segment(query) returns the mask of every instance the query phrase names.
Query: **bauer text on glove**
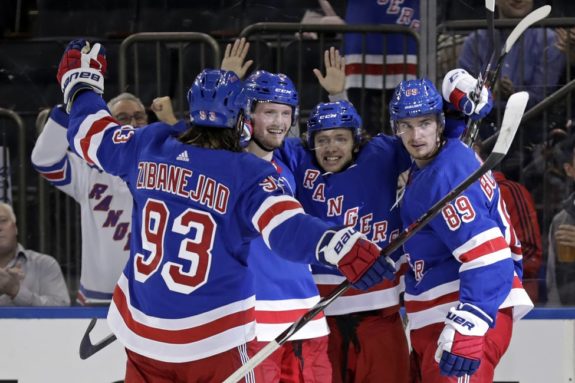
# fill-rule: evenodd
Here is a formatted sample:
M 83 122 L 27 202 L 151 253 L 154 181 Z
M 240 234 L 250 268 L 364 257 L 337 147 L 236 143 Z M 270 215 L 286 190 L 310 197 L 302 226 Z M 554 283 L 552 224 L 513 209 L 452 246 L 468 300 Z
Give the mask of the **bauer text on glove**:
M 395 267 L 392 261 L 386 257 L 380 257 L 380 250 L 378 246 L 367 240 L 358 232 L 349 227 L 337 230 L 328 230 L 324 235 L 320 241 L 317 252 L 317 257 L 320 262 L 336 266 L 345 277 L 349 281 L 357 288 L 364 290 L 380 282 L 384 279 L 393 279 L 395 270 Z
M 104 88 L 104 76 L 106 72 L 107 64 L 104 48 L 98 43 L 91 45 L 87 40 L 73 40 L 68 45 L 60 61 L 57 76 L 64 98 L 64 103 L 68 112 L 75 97 L 81 90 L 90 89 L 99 94 L 103 94 Z

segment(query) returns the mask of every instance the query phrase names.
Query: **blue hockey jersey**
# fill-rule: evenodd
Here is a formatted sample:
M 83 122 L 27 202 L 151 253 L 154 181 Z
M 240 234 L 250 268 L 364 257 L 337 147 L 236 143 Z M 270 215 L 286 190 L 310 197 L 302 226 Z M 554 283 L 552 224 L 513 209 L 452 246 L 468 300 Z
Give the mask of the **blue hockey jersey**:
M 250 341 L 254 336 L 254 285 L 248 266 L 249 243 L 261 234 L 264 243 L 274 249 L 276 253 L 290 260 L 307 264 L 314 262 L 317 243 L 329 225 L 304 213 L 300 203 L 283 192 L 277 181 L 278 175 L 273 166 L 251 154 L 201 148 L 185 144 L 171 136 L 168 124 L 158 123 L 139 129 L 119 125 L 110 115 L 102 98 L 93 92 L 82 92 L 72 106 L 68 137 L 71 148 L 88 162 L 122 178 L 127 184 L 134 198 L 132 217 L 133 232 L 129 260 L 115 290 L 107 321 L 119 340 L 129 349 L 154 359 L 170 362 L 185 362 L 209 357 Z
M 284 145 L 278 153 L 293 171 L 297 186 L 297 197 L 307 213 L 341 226 L 352 226 L 381 247 L 387 245 L 401 230 L 399 208 L 393 208 L 396 196 L 396 187 L 399 174 L 408 168 L 411 162 L 408 154 L 403 148 L 400 141 L 393 137 L 378 135 L 362 147 L 353 164 L 343 171 L 336 173 L 324 173 L 318 166 L 313 152 L 304 148 L 298 139 L 287 139 Z M 325 313 L 329 315 L 339 315 L 396 306 L 399 304 L 399 295 L 403 290 L 402 269 L 394 281 L 385 281 L 373 287 L 368 292 L 350 289 L 326 308 Z M 336 269 L 319 266 L 311 266 L 321 296 L 326 296 L 339 284 L 344 281 L 344 277 Z M 393 257 L 399 270 L 404 262 L 400 252 L 396 252 Z
M 266 246 L 260 236 L 251 242 L 249 264 L 255 280 L 256 302 L 256 337 L 258 341 L 270 341 L 274 339 L 290 325 L 301 317 L 312 307 L 319 302 L 320 297 L 312 275 L 309 265 L 294 262 L 284 259 L 277 255 Z M 290 340 L 306 339 L 326 336 L 329 332 L 323 311 L 291 337 Z M 277 158 L 272 161 L 279 175 L 278 185 L 284 189 L 285 193 L 291 195 L 295 195 L 296 185 L 293 175 L 286 165 Z
M 411 328 L 415 329 L 444 321 L 449 309 L 459 302 L 474 304 L 494 319 L 499 308 L 515 306 L 514 316 L 517 320 L 534 307 L 521 284 L 521 253 L 520 244 L 513 230 L 496 182 L 489 172 L 446 206 L 441 213 L 406 242 L 405 246 L 411 271 L 405 275 L 405 305 Z M 457 139 L 450 139 L 432 162 L 420 169 L 413 165 L 401 205 L 402 222 L 413 222 L 422 215 L 436 202 L 442 198 L 481 165 L 474 152 Z

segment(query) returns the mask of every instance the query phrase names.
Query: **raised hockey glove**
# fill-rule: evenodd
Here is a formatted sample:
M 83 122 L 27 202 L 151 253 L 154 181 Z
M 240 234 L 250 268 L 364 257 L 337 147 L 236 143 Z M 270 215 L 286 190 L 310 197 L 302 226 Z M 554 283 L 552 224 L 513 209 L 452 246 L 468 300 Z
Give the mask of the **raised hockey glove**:
M 473 120 L 478 120 L 483 118 L 489 114 L 493 106 L 493 100 L 491 91 L 483 87 L 477 104 L 473 101 L 475 97 L 474 93 L 476 88 L 477 80 L 463 69 L 454 69 L 447 73 L 443 81 L 442 89 L 442 93 L 445 100 L 451 103 L 453 108 L 463 113 Z
M 383 278 L 394 279 L 395 267 L 393 262 L 386 257 L 380 257 L 380 250 L 378 246 L 371 242 L 363 238 L 362 234 L 349 227 L 337 230 L 328 230 L 323 236 L 318 245 L 317 258 L 320 262 L 331 265 L 337 266 L 339 270 L 353 286 L 359 289 L 365 290 L 382 281 Z
M 68 44 L 59 64 L 57 78 L 62 90 L 64 103 L 66 106 L 66 111 L 69 112 L 73 101 L 78 92 L 89 88 L 99 94 L 103 94 L 104 90 L 104 76 L 106 72 L 107 65 L 104 47 L 97 43 L 92 46 L 87 40 L 73 40 Z
M 471 375 L 477 371 L 483 356 L 484 336 L 493 320 L 482 311 L 473 305 L 467 304 L 459 304 L 457 308 L 453 307 L 450 310 L 445 321 L 445 327 L 439 337 L 437 350 L 435 354 L 435 359 L 439 364 L 440 370 L 442 375 L 453 376 L 458 376 Z

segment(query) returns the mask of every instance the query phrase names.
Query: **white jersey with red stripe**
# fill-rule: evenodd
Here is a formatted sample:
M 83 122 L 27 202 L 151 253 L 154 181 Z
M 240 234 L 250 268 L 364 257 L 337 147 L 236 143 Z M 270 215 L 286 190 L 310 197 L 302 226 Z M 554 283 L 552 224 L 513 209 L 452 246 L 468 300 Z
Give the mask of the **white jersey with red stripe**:
M 374 242 L 383 248 L 399 233 L 401 226 L 399 209 L 393 207 L 395 201 L 397 180 L 400 173 L 408 168 L 411 162 L 409 156 L 397 138 L 381 135 L 377 135 L 361 148 L 353 163 L 348 168 L 336 173 L 325 173 L 317 164 L 314 152 L 303 147 L 299 139 L 287 139 L 278 154 L 283 158 L 293 172 L 297 187 L 296 197 L 301 203 L 307 213 L 321 218 L 338 226 L 349 226 L 366 235 L 367 239 Z M 366 291 L 350 289 L 325 309 L 326 315 L 340 315 L 397 306 L 401 303 L 399 297 L 404 288 L 402 275 L 406 268 L 405 257 L 401 257 L 401 252 L 397 251 L 392 256 L 399 271 L 394 281 L 384 281 Z M 312 270 L 321 296 L 327 296 L 345 279 L 336 269 L 313 265 Z
M 68 122 L 68 116 L 62 109 L 54 108 L 35 144 L 31 157 L 33 166 L 46 180 L 78 202 L 80 206 L 82 243 L 80 284 L 77 299 L 80 304 L 96 304 L 109 303 L 117 281 L 128 259 L 132 208 L 132 197 L 124 181 L 117 177 L 90 166 L 76 155 L 68 151 L 68 142 L 66 138 Z
M 272 341 L 294 322 L 302 316 L 320 300 L 319 294 L 310 269 L 310 265 L 293 262 L 286 260 L 275 254 L 264 243 L 261 237 L 257 237 L 250 245 L 250 267 L 252 268 L 255 280 L 256 298 L 256 337 L 258 341 Z M 290 340 L 308 339 L 328 335 L 329 331 L 324 314 L 321 312 L 290 338 Z M 272 161 L 279 175 L 278 183 L 284 190 L 286 194 L 293 195 L 296 187 L 293 175 L 286 165 L 277 158 Z
M 346 33 L 344 37 L 344 46 L 346 81 L 346 88 L 363 88 L 362 76 L 365 75 L 365 87 L 371 89 L 393 89 L 400 81 L 408 79 L 415 79 L 417 75 L 417 64 L 418 46 L 415 37 L 406 34 L 392 33 L 381 34 L 377 33 L 363 35 L 359 33 Z M 400 26 L 411 27 L 415 32 L 419 30 L 420 25 L 419 12 L 419 0 L 390 0 L 386 1 L 374 0 L 357 0 L 348 2 L 345 19 L 347 25 L 362 24 Z M 382 49 L 386 49 L 386 54 L 382 55 Z M 365 45 L 366 52 L 363 51 Z
M 248 264 L 249 243 L 261 234 L 264 243 L 281 256 L 295 262 L 314 263 L 317 244 L 329 226 L 321 220 L 305 214 L 299 202 L 283 192 L 277 181 L 278 175 L 273 165 L 250 154 L 203 148 L 185 144 L 169 134 L 170 126 L 161 122 L 143 128 L 121 127 L 110 115 L 102 98 L 93 92 L 86 91 L 77 96 L 71 111 L 68 135 L 71 148 L 87 161 L 123 179 L 128 185 L 134 200 L 132 219 L 133 231 L 130 258 L 118 283 L 108 314 L 108 324 L 119 340 L 129 349 L 154 359 L 169 362 L 183 362 L 201 359 L 217 354 L 252 340 L 255 332 L 254 308 L 255 304 L 254 283 Z
M 522 257 L 520 244 L 511 225 L 496 182 L 490 171 L 446 206 L 441 213 L 406 242 L 405 246 L 411 270 L 406 275 L 405 305 L 411 329 L 417 329 L 433 323 L 443 323 L 449 310 L 460 302 L 474 305 L 494 319 L 499 308 L 513 307 L 516 321 L 523 316 L 534 306 L 522 286 Z M 434 160 L 421 169 L 413 165 L 401 205 L 402 222 L 413 222 L 427 211 L 434 203 L 442 198 L 481 165 L 474 152 L 457 139 L 449 139 Z

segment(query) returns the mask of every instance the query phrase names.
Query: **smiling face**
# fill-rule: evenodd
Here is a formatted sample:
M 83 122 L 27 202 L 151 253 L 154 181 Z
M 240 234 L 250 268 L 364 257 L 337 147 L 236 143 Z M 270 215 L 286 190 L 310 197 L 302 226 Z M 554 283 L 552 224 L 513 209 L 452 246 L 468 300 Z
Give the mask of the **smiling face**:
M 248 146 L 248 150 L 257 154 L 259 152 L 266 152 L 270 153 L 275 149 L 281 146 L 285 137 L 291 126 L 293 109 L 289 105 L 266 102 L 258 102 L 255 107 L 254 111 L 250 115 L 253 131 L 253 135 L 252 140 Z
M 317 131 L 314 135 L 314 149 L 317 162 L 324 171 L 335 173 L 340 171 L 347 167 L 353 159 L 354 147 L 354 138 L 351 129 L 343 128 L 337 128 L 333 129 Z
M 441 131 L 438 124 L 437 116 L 433 114 L 429 114 L 423 116 L 403 119 L 396 122 L 396 134 L 400 136 L 405 147 L 411 156 L 419 167 L 425 166 L 432 159 L 438 148 L 439 140 Z

